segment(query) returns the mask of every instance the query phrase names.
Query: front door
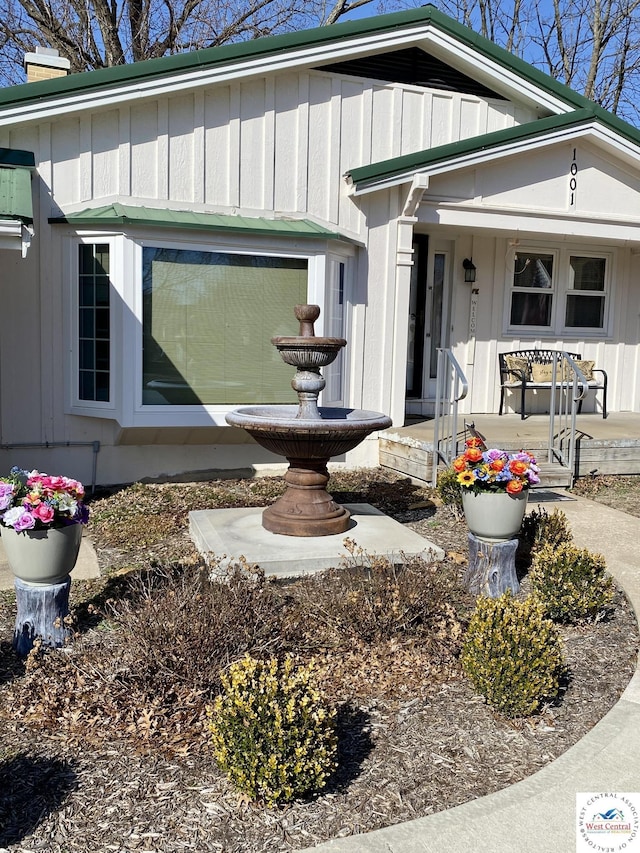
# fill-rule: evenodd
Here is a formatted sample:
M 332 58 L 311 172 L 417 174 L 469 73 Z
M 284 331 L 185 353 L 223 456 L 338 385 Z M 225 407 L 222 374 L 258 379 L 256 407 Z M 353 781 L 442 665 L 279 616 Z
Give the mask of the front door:
M 437 348 L 448 346 L 448 339 L 452 246 L 450 242 L 430 240 L 426 235 L 416 235 L 414 239 L 414 263 L 412 270 L 410 294 L 406 395 L 406 411 L 408 415 L 433 415 L 436 388 Z

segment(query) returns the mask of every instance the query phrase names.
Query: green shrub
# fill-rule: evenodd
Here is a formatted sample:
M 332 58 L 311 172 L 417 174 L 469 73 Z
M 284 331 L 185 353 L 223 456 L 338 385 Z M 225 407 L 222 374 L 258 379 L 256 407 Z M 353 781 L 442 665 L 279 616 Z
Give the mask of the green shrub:
M 461 487 L 457 479 L 457 473 L 451 468 L 447 468 L 439 472 L 437 479 L 436 490 L 443 504 L 451 508 L 457 516 L 462 516 L 462 496 Z
M 474 686 L 492 706 L 509 717 L 529 716 L 537 710 L 543 701 L 554 698 L 557 694 L 564 667 L 558 633 L 553 623 L 545 618 L 539 603 L 530 598 L 523 600 L 513 599 L 509 591 L 498 598 L 480 598 L 468 627 L 461 657 L 463 670 Z
M 208 723 L 218 764 L 238 789 L 253 801 L 260 801 L 269 806 L 290 801 L 298 796 L 321 789 L 336 766 L 335 711 L 326 708 L 322 695 L 314 684 L 312 664 L 296 667 L 289 656 L 280 664 L 276 658 L 263 662 L 247 656 L 229 667 L 228 673 L 221 674 L 223 692 L 208 711 Z
M 540 601 L 546 615 L 555 621 L 573 623 L 593 619 L 604 609 L 611 604 L 613 597 L 613 583 L 611 577 L 605 574 L 605 561 L 602 555 L 595 554 L 585 549 L 579 549 L 569 542 L 561 545 L 546 545 L 536 552 L 530 572 L 531 591 Z
M 524 517 L 522 528 L 522 536 L 532 552 L 546 545 L 555 547 L 572 541 L 572 534 L 567 517 L 562 511 L 556 508 L 550 514 L 543 508 L 538 508 Z

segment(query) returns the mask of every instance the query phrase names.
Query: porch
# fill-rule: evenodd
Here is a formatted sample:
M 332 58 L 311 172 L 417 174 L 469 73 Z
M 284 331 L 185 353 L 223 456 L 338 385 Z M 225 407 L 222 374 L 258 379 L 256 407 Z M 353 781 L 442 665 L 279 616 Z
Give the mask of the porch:
M 575 471 L 571 472 L 557 463 L 547 461 L 549 438 L 549 415 L 533 415 L 522 420 L 518 414 L 500 416 L 484 414 L 459 416 L 458 440 L 461 446 L 468 434 L 464 424 L 472 424 L 486 439 L 488 446 L 509 450 L 525 449 L 535 454 L 541 463 L 542 487 L 568 487 L 572 476 L 619 474 L 623 475 L 640 474 L 640 413 L 611 413 L 605 421 L 600 414 L 580 414 L 576 422 L 576 440 Z M 379 436 L 379 461 L 381 466 L 389 468 L 417 480 L 430 481 L 432 476 L 433 442 L 434 437 L 433 420 L 415 420 L 400 428 L 391 428 Z

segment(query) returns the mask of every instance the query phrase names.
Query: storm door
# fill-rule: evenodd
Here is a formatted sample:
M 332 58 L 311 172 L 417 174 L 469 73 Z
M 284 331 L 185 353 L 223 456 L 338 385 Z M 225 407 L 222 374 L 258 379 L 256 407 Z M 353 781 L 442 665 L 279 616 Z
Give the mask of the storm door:
M 432 415 L 434 406 L 437 363 L 437 349 L 448 345 L 451 263 L 451 245 L 442 241 L 430 241 L 426 235 L 416 235 L 414 239 L 414 264 L 412 268 L 410 291 L 406 392 L 406 410 L 409 415 Z

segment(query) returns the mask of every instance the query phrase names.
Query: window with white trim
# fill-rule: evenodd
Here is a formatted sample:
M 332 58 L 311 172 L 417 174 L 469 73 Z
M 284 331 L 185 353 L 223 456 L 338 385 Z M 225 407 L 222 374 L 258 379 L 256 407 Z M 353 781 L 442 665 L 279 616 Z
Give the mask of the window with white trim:
M 285 365 L 269 339 L 275 334 L 296 332 L 292 307 L 306 301 L 308 269 L 307 259 L 191 250 L 145 246 L 143 250 L 142 305 L 142 405 L 232 405 L 246 403 L 274 403 L 291 402 L 291 368 Z
M 536 334 L 544 332 L 561 336 L 583 335 L 600 336 L 607 334 L 610 271 L 613 261 L 611 253 L 591 253 L 580 250 L 519 248 L 513 257 L 508 291 L 507 321 L 508 331 L 522 335 L 529 331 Z
M 77 317 L 78 339 L 78 398 L 83 401 L 100 402 L 110 402 L 111 344 L 110 317 L 110 248 L 108 243 L 83 243 L 78 246 L 78 296 Z
M 278 242 L 240 239 L 215 245 L 108 235 L 101 239 L 93 235 L 70 240 L 71 321 L 74 345 L 68 400 L 70 413 L 114 418 L 123 426 L 195 426 L 226 425 L 225 413 L 242 404 L 296 402 L 291 386 L 292 368 L 284 363 L 270 341 L 273 336 L 298 334 L 298 324 L 292 310 L 297 303 L 318 302 L 323 310 L 315 334 L 343 338 L 351 251 L 308 242 L 306 251 L 297 240 L 295 250 L 289 250 L 285 239 Z M 336 406 L 344 397 L 343 360 L 329 372 L 324 400 Z

